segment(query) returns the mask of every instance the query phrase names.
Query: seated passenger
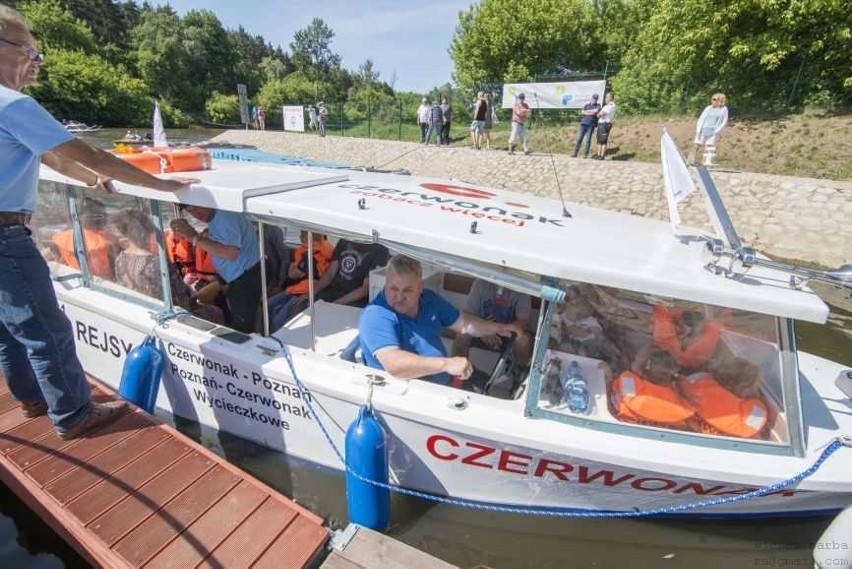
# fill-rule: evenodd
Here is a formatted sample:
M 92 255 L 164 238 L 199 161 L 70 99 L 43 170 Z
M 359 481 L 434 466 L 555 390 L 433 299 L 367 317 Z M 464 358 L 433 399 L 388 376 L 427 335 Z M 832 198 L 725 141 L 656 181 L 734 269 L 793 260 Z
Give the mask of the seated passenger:
M 116 227 L 124 238 L 122 242 L 123 249 L 116 259 L 116 283 L 156 299 L 163 300 L 163 290 L 158 256 L 150 252 L 150 242 L 155 229 L 148 216 L 141 211 L 133 210 L 118 215 L 115 221 Z M 182 279 L 176 265 L 170 265 L 169 270 L 171 292 L 174 304 L 202 318 L 218 324 L 224 323 L 224 317 L 218 308 L 211 306 L 199 306 L 190 287 Z
M 512 347 L 513 357 L 513 372 L 518 379 L 530 363 L 532 346 L 531 337 L 527 330 L 531 309 L 531 300 L 529 296 L 477 278 L 473 284 L 467 298 L 466 311 L 471 314 L 483 319 L 504 324 L 513 324 L 524 332 L 515 337 Z M 475 345 L 502 352 L 508 338 L 495 335 L 487 335 L 475 340 L 469 335 L 462 333 L 455 336 L 451 351 L 454 356 L 467 357 L 471 346 Z
M 683 390 L 694 403 L 698 420 L 692 423 L 696 431 L 715 434 L 720 434 L 745 438 L 753 438 L 762 435 L 768 422 L 768 409 L 765 403 L 758 397 L 762 375 L 759 367 L 742 358 L 736 358 L 714 366 L 711 373 L 705 372 L 693 374 L 680 380 Z
M 113 279 L 113 269 L 111 261 L 114 253 L 115 243 L 106 230 L 106 209 L 102 203 L 93 199 L 85 199 L 82 203 L 80 214 L 80 220 L 82 227 L 86 253 L 86 260 L 91 274 L 105 279 Z M 52 241 L 61 254 L 60 262 L 77 270 L 80 268 L 75 248 L 73 228 L 53 234 Z
M 442 328 L 447 327 L 457 333 L 478 337 L 491 335 L 508 336 L 512 334 L 519 336 L 525 331 L 515 323 L 491 322 L 458 310 L 435 292 L 423 289 L 421 264 L 417 261 L 402 255 L 396 255 L 389 260 L 384 290 L 364 310 L 359 321 L 359 333 L 366 365 L 385 370 L 398 377 L 417 378 L 446 385 L 455 377 L 463 381 L 471 376 L 473 368 L 468 359 L 463 357 L 447 357 L 441 335 Z
M 369 273 L 376 268 L 387 264 L 389 256 L 387 248 L 380 244 L 354 242 L 344 239 L 340 239 L 334 249 L 331 262 L 326 273 L 321 277 L 317 284 L 318 293 L 315 299 L 342 304 L 361 307 L 366 306 L 369 295 Z
M 620 374 L 612 384 L 612 398 L 611 402 L 615 416 L 620 420 L 671 428 L 685 429 L 689 428 L 689 420 L 695 416 L 695 409 L 692 403 L 680 389 L 678 367 L 674 359 L 667 351 L 654 347 L 647 347 L 638 354 L 631 369 Z
M 669 309 L 661 305 L 654 305 L 653 310 L 653 343 L 669 352 L 680 366 L 689 369 L 698 369 L 708 361 L 716 349 L 721 333 L 721 328 L 717 322 L 707 321 L 699 311 L 683 311 L 679 309 Z
M 300 234 L 301 244 L 293 251 L 293 260 L 290 264 L 288 271 L 289 283 L 282 292 L 277 293 L 268 299 L 269 321 L 271 330 L 276 330 L 282 327 L 297 311 L 302 309 L 305 304 L 309 290 L 308 270 L 308 232 L 303 230 Z M 319 279 L 328 271 L 333 250 L 331 245 L 323 234 L 313 233 L 313 279 L 316 288 Z

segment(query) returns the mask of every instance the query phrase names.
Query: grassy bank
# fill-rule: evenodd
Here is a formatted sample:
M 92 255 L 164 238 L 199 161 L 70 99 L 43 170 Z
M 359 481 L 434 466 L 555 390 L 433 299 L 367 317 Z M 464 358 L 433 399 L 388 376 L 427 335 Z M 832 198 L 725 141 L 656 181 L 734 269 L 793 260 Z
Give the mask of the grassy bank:
M 812 115 L 795 115 L 784 119 L 764 120 L 732 120 L 720 138 L 717 148 L 718 167 L 744 171 L 843 180 L 852 179 L 852 116 L 825 117 Z M 618 119 L 611 135 L 608 158 L 615 160 L 658 162 L 660 137 L 663 127 L 667 128 L 686 154 L 689 150 L 695 127 L 695 118 L 676 118 L 647 117 Z M 534 120 L 530 133 L 530 144 L 536 152 L 572 153 L 578 125 L 556 126 L 536 124 Z M 419 141 L 419 126 L 407 123 L 402 125 L 370 125 L 370 137 L 394 140 Z M 451 130 L 451 146 L 470 146 L 468 124 L 455 122 Z M 506 120 L 495 125 L 492 136 L 494 148 L 506 150 L 509 126 Z M 343 132 L 344 136 L 368 137 L 367 124 L 349 126 Z M 332 120 L 329 130 L 331 135 L 342 134 Z

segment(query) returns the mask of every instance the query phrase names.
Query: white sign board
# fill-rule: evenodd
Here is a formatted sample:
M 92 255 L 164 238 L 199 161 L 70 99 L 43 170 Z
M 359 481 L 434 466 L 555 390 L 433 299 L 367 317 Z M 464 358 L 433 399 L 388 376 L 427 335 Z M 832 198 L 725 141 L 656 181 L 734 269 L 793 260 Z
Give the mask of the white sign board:
M 304 107 L 300 105 L 294 105 L 292 106 L 283 106 L 282 111 L 284 130 L 287 131 L 305 132 L 304 112 Z
M 601 105 L 606 86 L 606 80 L 593 81 L 562 82 L 548 83 L 526 83 L 504 84 L 503 89 L 502 102 L 503 108 L 513 108 L 517 94 L 524 93 L 526 102 L 532 110 L 541 109 L 580 109 L 591 100 L 592 95 L 598 94 Z

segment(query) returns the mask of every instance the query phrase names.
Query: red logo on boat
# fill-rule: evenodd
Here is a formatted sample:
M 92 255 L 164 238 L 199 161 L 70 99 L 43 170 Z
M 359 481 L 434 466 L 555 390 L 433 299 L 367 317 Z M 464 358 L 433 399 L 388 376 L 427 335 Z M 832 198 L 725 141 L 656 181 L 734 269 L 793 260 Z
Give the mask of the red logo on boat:
M 468 198 L 488 199 L 496 197 L 496 194 L 482 189 L 443 184 L 431 183 L 423 183 L 420 187 L 433 191 L 446 194 Z M 515 202 L 504 202 L 508 205 L 525 208 L 530 206 Z

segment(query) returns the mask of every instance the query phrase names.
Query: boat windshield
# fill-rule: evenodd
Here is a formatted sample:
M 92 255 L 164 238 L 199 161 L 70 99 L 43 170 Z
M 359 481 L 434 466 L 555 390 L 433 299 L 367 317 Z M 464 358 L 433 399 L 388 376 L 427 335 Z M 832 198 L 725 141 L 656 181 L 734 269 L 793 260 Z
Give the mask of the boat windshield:
M 779 323 L 775 317 L 732 309 L 644 295 L 587 284 L 567 284 L 565 301 L 549 307 L 549 317 L 540 336 L 547 341 L 541 347 L 541 377 L 528 403 L 533 413 L 551 418 L 592 420 L 592 424 L 644 429 L 652 434 L 672 431 L 705 437 L 744 439 L 787 445 L 790 438 L 786 424 Z

